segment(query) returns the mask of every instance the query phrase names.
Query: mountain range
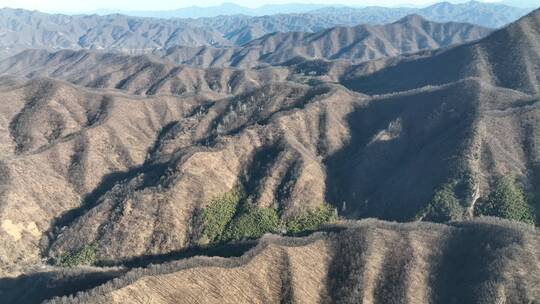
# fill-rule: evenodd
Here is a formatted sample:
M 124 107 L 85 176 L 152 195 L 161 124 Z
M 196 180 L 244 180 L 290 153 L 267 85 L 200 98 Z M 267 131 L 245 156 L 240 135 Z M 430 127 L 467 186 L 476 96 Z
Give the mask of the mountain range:
M 317 31 L 266 33 L 240 44 L 222 33 L 228 19 L 165 20 L 120 16 L 68 16 L 4 9 L 0 26 L 12 32 L 1 37 L 6 50 L 25 49 L 0 61 L 0 193 L 0 296 L 6 303 L 206 303 L 277 302 L 372 303 L 534 303 L 540 296 L 540 233 L 534 224 L 540 223 L 540 145 L 540 10 L 535 10 L 507 26 L 494 30 L 471 24 L 455 22 L 437 23 L 413 14 L 386 25 L 335 26 Z M 261 19 L 237 16 L 249 24 Z M 217 25 L 198 26 L 211 21 Z
M 442 2 L 426 6 L 404 5 L 395 7 L 373 6 L 357 6 L 296 3 L 284 4 L 269 4 L 254 8 L 250 8 L 231 3 L 225 3 L 216 6 L 202 7 L 194 6 L 165 11 L 133 11 L 105 9 L 89 12 L 101 15 L 118 14 L 141 17 L 166 18 L 210 18 L 220 16 L 242 15 L 247 16 L 265 16 L 285 14 L 332 15 L 338 15 L 342 18 L 349 14 L 362 19 L 358 21 L 364 23 L 368 22 L 387 23 L 392 22 L 409 14 L 418 14 L 437 21 L 457 21 L 477 23 L 486 26 L 492 26 L 501 22 L 508 23 L 507 18 L 517 18 L 516 14 L 523 14 L 527 12 L 516 8 L 529 10 L 540 6 L 540 2 L 536 0 L 525 0 L 515 1 L 510 0 L 500 2 L 490 3 L 475 1 L 464 2 L 460 3 Z M 474 22 L 470 19 L 479 20 L 485 23 Z M 490 21 L 489 18 L 496 18 Z M 437 17 L 443 19 L 433 19 Z
M 162 11 L 131 11 L 107 9 L 98 10 L 86 13 L 93 13 L 101 15 L 116 14 L 122 14 L 132 16 L 162 18 L 193 18 L 214 17 L 222 15 L 235 15 L 258 16 L 281 14 L 303 13 L 322 8 L 327 7 L 327 5 L 317 4 L 298 3 L 284 4 L 269 4 L 254 8 L 245 7 L 232 3 L 224 3 L 220 5 L 207 7 L 192 6 L 174 10 Z
M 336 27 L 314 33 L 299 32 L 277 33 L 269 34 L 240 46 L 174 46 L 167 48 L 159 48 L 148 51 L 155 61 L 161 61 L 173 64 L 182 64 L 199 67 L 251 67 L 282 64 L 291 60 L 322 59 L 330 60 L 347 59 L 351 62 L 360 62 L 403 54 L 444 47 L 463 42 L 478 40 L 491 32 L 489 29 L 469 24 L 455 23 L 437 23 L 428 21 L 416 15 L 411 15 L 391 24 L 385 25 L 361 25 L 354 27 Z M 58 64 L 58 59 L 44 54 L 47 52 L 36 52 L 27 51 L 5 60 L 2 64 L 4 72 L 12 72 L 20 61 L 39 60 L 26 66 L 32 68 L 41 68 L 45 65 Z M 70 61 L 79 59 L 74 57 L 61 60 L 61 64 L 65 66 Z M 120 42 L 111 42 L 115 45 L 128 42 L 124 40 Z M 109 69 L 100 69 L 101 75 Z M 60 53 L 73 53 L 61 49 Z M 78 63 L 75 68 L 84 66 Z
M 532 8 L 539 7 L 540 5 L 540 1 L 536 0 L 505 0 L 501 2 L 504 4 L 511 6 L 525 8 Z
M 28 48 L 36 48 L 52 50 L 59 49 L 93 49 L 126 52 L 132 54 L 148 53 L 156 49 L 165 49 L 175 46 L 191 47 L 212 46 L 240 46 L 270 33 L 283 32 L 316 32 L 335 27 L 353 27 L 362 24 L 379 24 L 395 22 L 408 15 L 415 14 L 436 22 L 447 22 L 451 21 L 470 23 L 492 28 L 499 27 L 513 21 L 526 13 L 528 10 L 499 5 L 476 2 L 469 2 L 464 4 L 441 3 L 422 9 L 402 9 L 371 7 L 359 9 L 343 8 L 328 8 L 300 14 L 283 14 L 254 17 L 235 15 L 193 19 L 159 19 L 110 15 L 105 16 L 89 15 L 79 15 L 75 16 L 46 14 L 35 11 L 16 10 L 5 8 L 0 10 L 0 58 L 8 57 Z

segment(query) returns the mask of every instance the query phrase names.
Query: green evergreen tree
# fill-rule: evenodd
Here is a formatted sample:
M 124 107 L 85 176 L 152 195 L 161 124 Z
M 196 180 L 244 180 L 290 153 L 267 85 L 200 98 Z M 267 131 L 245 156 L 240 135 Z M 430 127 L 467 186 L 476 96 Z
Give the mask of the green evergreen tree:
M 527 223 L 534 224 L 535 220 L 531 206 L 529 206 L 522 190 L 516 185 L 515 178 L 509 176 L 505 176 L 496 181 L 494 188 L 485 201 L 478 206 L 477 214 L 482 215 L 494 216 Z

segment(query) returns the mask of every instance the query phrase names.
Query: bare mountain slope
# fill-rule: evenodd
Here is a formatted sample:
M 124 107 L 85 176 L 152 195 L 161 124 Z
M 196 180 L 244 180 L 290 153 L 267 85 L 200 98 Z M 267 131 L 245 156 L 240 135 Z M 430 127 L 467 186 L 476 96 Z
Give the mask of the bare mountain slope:
M 347 131 L 337 127 L 336 122 L 359 97 L 339 87 L 310 87 L 293 84 L 273 84 L 223 100 L 214 101 L 210 96 L 176 97 L 161 95 L 150 98 L 139 98 L 110 91 L 89 91 L 52 80 L 33 80 L 25 84 L 5 78 L 2 90 L 2 100 L 12 100 L 2 110 L 4 154 L 2 158 L 3 170 L 6 176 L 1 208 L 2 230 L 1 238 L 12 245 L 3 248 L 2 263 L 7 272 L 37 262 L 41 236 L 44 255 L 56 256 L 87 241 L 96 242 L 103 260 L 119 260 L 143 254 L 166 252 L 183 248 L 190 244 L 190 220 L 195 209 L 205 205 L 212 198 L 223 194 L 239 183 L 257 198 L 254 203 L 260 206 L 270 206 L 278 200 L 286 214 L 307 203 L 304 199 L 310 197 L 312 205 L 320 205 L 324 200 L 324 171 L 318 149 L 329 151 L 341 145 L 340 133 Z M 258 158 L 266 153 L 274 156 L 266 161 L 268 173 L 261 175 Z M 319 117 L 321 111 L 329 112 L 322 121 Z M 16 208 L 24 200 L 25 209 Z M 38 209 L 41 217 L 31 216 Z M 34 183 L 42 185 L 35 191 Z
M 344 79 L 344 84 L 352 89 L 371 94 L 377 94 L 404 91 L 429 85 L 438 85 L 453 82 L 468 77 L 478 77 L 484 82 L 497 86 L 514 89 L 531 94 L 538 94 L 540 90 L 539 72 L 540 68 L 540 10 L 536 10 L 517 22 L 479 41 L 458 46 L 454 48 L 424 54 L 420 59 L 413 56 L 398 60 L 393 60 L 390 65 L 376 72 L 366 74 L 363 69 L 359 69 L 359 77 L 353 72 Z
M 0 9 L 0 58 L 4 58 L 29 48 L 55 50 L 67 48 L 74 49 L 104 49 L 135 54 L 147 53 L 152 50 L 180 46 L 196 47 L 207 46 L 242 45 L 252 40 L 274 32 L 315 32 L 338 26 L 356 26 L 360 24 L 381 24 L 394 22 L 410 14 L 416 14 L 437 22 L 465 22 L 493 28 L 503 26 L 525 14 L 528 10 L 488 3 L 471 2 L 462 4 L 439 3 L 423 9 L 369 7 L 360 9 L 344 8 L 332 8 L 300 14 L 283 14 L 254 17 L 236 15 L 194 19 L 157 19 L 125 16 L 117 14 L 104 16 L 92 15 L 77 15 L 73 16 L 54 14 L 46 14 L 35 11 Z
M 436 22 L 464 22 L 492 28 L 497 28 L 507 25 L 528 13 L 530 9 L 517 8 L 496 3 L 487 3 L 475 1 L 456 4 L 447 2 L 440 2 L 424 8 L 404 8 L 400 7 L 394 8 L 373 6 L 360 8 L 344 7 L 327 7 L 305 13 L 293 14 L 281 14 L 252 17 L 238 15 L 222 16 L 211 18 L 190 19 L 195 23 L 199 25 L 216 29 L 238 45 L 249 41 L 243 38 L 249 36 L 249 40 L 258 38 L 257 34 L 261 35 L 277 32 L 316 32 L 333 27 L 340 26 L 353 27 L 360 24 L 385 24 L 394 22 L 411 14 L 415 14 Z
M 245 302 L 264 303 L 356 303 L 360 302 L 375 303 L 532 303 L 540 297 L 540 271 L 538 264 L 540 240 L 539 232 L 533 228 L 492 219 L 485 219 L 468 222 L 457 222 L 447 225 L 427 224 L 395 224 L 371 220 L 344 224 L 329 231 L 315 234 L 304 238 L 279 238 L 266 235 L 253 250 L 238 258 L 197 258 L 139 269 L 97 288 L 70 298 L 56 299 L 47 303 L 241 303 Z
M 456 23 L 437 23 L 425 20 L 416 15 L 411 15 L 391 24 L 385 25 L 363 25 L 355 27 L 338 27 L 314 33 L 302 32 L 268 34 L 241 47 L 215 47 L 207 45 L 180 45 L 167 48 L 157 48 L 147 52 L 152 54 L 156 60 L 160 58 L 172 63 L 203 67 L 231 67 L 247 68 L 264 65 L 276 65 L 300 58 L 305 60 L 316 59 L 325 59 L 329 60 L 344 59 L 359 62 L 411 53 L 426 49 L 434 49 L 464 42 L 477 40 L 489 34 L 491 30 L 470 24 Z M 86 67 L 88 62 L 103 63 L 99 70 L 110 70 L 110 65 L 117 66 L 123 61 L 128 61 L 128 57 L 108 54 L 96 54 L 89 56 L 84 52 L 75 52 L 61 51 L 54 55 L 49 55 L 45 52 L 33 51 L 26 51 L 0 62 L 0 73 L 19 73 L 31 70 L 48 69 L 39 73 L 66 79 L 71 76 L 62 75 L 67 69 L 58 67 L 62 65 L 78 68 Z M 130 58 L 129 62 L 140 61 L 139 66 L 149 66 L 148 60 L 142 57 Z M 123 67 L 120 71 L 131 71 Z M 106 76 L 101 74 L 104 81 Z M 52 71 L 53 66 L 58 69 Z
M 394 23 L 386 25 L 362 25 L 354 27 L 334 27 L 314 33 L 306 32 L 279 32 L 268 34 L 244 44 L 241 48 L 217 48 L 202 46 L 197 48 L 180 46 L 164 50 L 157 50 L 154 54 L 177 63 L 192 64 L 206 66 L 222 66 L 251 67 L 264 64 L 279 65 L 296 58 L 313 59 L 325 59 L 329 60 L 344 59 L 359 62 L 411 53 L 426 49 L 436 49 L 454 44 L 477 40 L 489 34 L 491 30 L 478 26 L 462 23 L 439 23 L 428 21 L 417 15 L 410 15 Z
M 540 66 L 540 10 L 481 40 L 449 48 L 372 61 L 352 66 L 349 60 L 309 60 L 294 58 L 279 66 L 248 69 L 228 68 L 200 68 L 164 63 L 148 56 L 131 56 L 84 50 L 27 51 L 0 63 L 0 87 L 0 271 L 0 290 L 3 299 L 18 299 L 17 286 L 48 290 L 45 297 L 25 297 L 39 300 L 99 286 L 88 293 L 57 301 L 98 303 L 123 302 L 196 302 L 241 302 L 248 298 L 261 302 L 338 302 L 483 303 L 503 302 L 528 303 L 539 299 L 538 231 L 535 227 L 489 219 L 460 222 L 478 215 L 476 205 L 491 194 L 497 177 L 513 175 L 527 195 L 540 193 Z M 340 225 L 303 239 L 267 237 L 243 258 L 195 258 L 126 272 L 129 268 L 194 255 L 194 248 L 211 243 L 202 236 L 201 212 L 216 200 L 241 187 L 247 195 L 231 209 L 235 215 L 247 210 L 274 210 L 277 221 L 286 221 L 308 208 L 332 204 L 343 218 L 375 217 L 388 220 L 407 221 L 430 220 L 429 208 L 440 189 L 448 187 L 456 202 L 444 220 L 457 221 L 444 225 L 418 223 L 401 225 L 370 221 Z M 87 249 L 91 248 L 94 265 L 114 265 L 118 268 L 77 268 L 64 273 L 62 261 Z M 396 29 L 396 34 L 416 38 L 424 32 L 444 40 L 445 25 L 437 29 L 413 16 L 414 36 Z M 227 244 L 228 256 L 241 254 L 250 244 Z M 353 43 L 360 36 L 345 30 Z M 540 221 L 540 214 L 531 207 L 530 213 Z
M 417 15 L 410 15 L 394 23 L 382 26 L 376 25 L 363 25 L 349 28 L 343 27 L 332 28 L 316 33 L 279 33 L 271 34 L 250 42 L 243 49 L 258 48 L 264 61 L 275 63 L 284 62 L 296 57 L 335 59 L 349 59 L 357 61 L 364 61 L 414 52 L 425 49 L 434 49 L 468 41 L 476 40 L 485 36 L 491 32 L 489 29 L 476 26 L 470 24 L 430 22 Z
M 98 261 L 122 262 L 142 255 L 167 253 L 193 245 L 197 240 L 196 213 L 213 199 L 240 185 L 250 194 L 252 206 L 278 208 L 280 217 L 287 218 L 302 208 L 321 205 L 325 201 L 334 204 L 343 216 L 356 217 L 372 216 L 403 221 L 423 218 L 426 207 L 437 189 L 448 183 L 456 183 L 465 190 L 456 192 L 460 202 L 453 219 L 470 217 L 478 199 L 489 194 L 496 176 L 514 173 L 523 187 L 532 193 L 537 190 L 538 148 L 539 121 L 537 49 L 538 30 L 531 29 L 538 21 L 538 11 L 479 42 L 413 58 L 388 68 L 401 72 L 401 67 L 452 56 L 458 59 L 440 78 L 424 79 L 424 74 L 385 74 L 385 69 L 350 83 L 361 87 L 370 76 L 381 83 L 372 90 L 388 87 L 408 91 L 372 96 L 355 93 L 338 84 L 322 83 L 300 84 L 277 78 L 264 85 L 262 80 L 235 92 L 214 90 L 193 90 L 201 94 L 171 95 L 170 85 L 159 86 L 152 96 L 146 86 L 167 73 L 142 73 L 152 81 L 140 80 L 146 96 L 130 95 L 138 90 L 97 89 L 81 81 L 87 88 L 51 79 L 18 80 L 10 77 L 2 78 L 0 98 L 9 102 L 1 103 L 2 190 L 0 210 L 1 240 L 9 245 L 1 248 L 2 270 L 6 273 L 15 273 L 38 263 L 39 259 L 58 258 L 89 244 L 95 245 Z M 45 63 L 44 74 L 77 75 L 96 67 L 96 58 L 113 58 L 111 71 L 139 64 L 133 57 L 75 52 L 40 56 L 39 51 L 33 60 Z M 466 50 L 487 48 L 485 44 L 503 47 L 486 50 L 491 55 L 472 57 Z M 117 84 L 119 79 L 137 79 L 137 73 L 111 76 L 111 84 Z M 501 60 L 495 54 L 515 51 L 519 56 L 507 61 Z M 30 66 L 15 61 L 14 70 L 31 72 Z M 478 67 L 478 75 L 460 73 Z M 265 69 L 246 70 L 246 76 L 261 72 Z M 524 77 L 516 78 L 515 70 L 525 71 Z M 482 65 L 482 60 L 489 60 L 490 66 Z M 425 86 L 433 81 L 439 86 Z M 66 60 L 74 65 L 62 65 Z M 167 65 L 154 64 L 160 69 Z M 490 67 L 490 72 L 479 69 Z
M 422 189 L 432 189 L 433 185 L 426 184 L 440 177 L 448 180 L 474 180 L 464 200 L 471 210 L 479 196 L 485 195 L 496 175 L 516 174 L 531 192 L 538 191 L 538 150 L 535 144 L 538 131 L 540 76 L 540 51 L 539 36 L 540 11 L 537 11 L 480 41 L 448 49 L 389 61 L 372 74 L 360 67 L 356 71 L 362 76 L 346 78 L 345 85 L 366 94 L 383 94 L 375 98 L 372 109 L 360 110 L 349 118 L 351 131 L 359 141 L 335 156 L 337 161 L 328 165 L 344 181 L 337 178 L 334 197 L 330 192 L 331 201 L 366 201 L 352 208 L 363 215 L 388 217 L 391 213 L 404 215 L 404 206 L 421 202 Z M 371 141 L 383 138 L 384 144 L 379 147 L 370 147 Z M 413 198 L 407 195 L 407 187 L 413 187 L 417 192 Z M 374 206 L 383 201 L 384 208 Z M 430 139 L 422 143 L 422 138 Z M 428 155 L 438 155 L 432 159 Z M 430 107 L 441 106 L 436 110 Z M 430 163 L 430 159 L 439 163 Z
M 25 76 L 30 78 L 43 77 L 52 77 L 87 87 L 96 88 L 107 88 L 123 90 L 138 95 L 152 95 L 161 94 L 176 95 L 205 92 L 221 95 L 233 94 L 260 86 L 265 83 L 280 82 L 285 80 L 289 73 L 287 68 L 266 68 L 254 70 L 242 70 L 231 68 L 215 68 L 205 69 L 184 65 L 180 66 L 168 63 L 164 63 L 157 59 L 142 55 L 138 56 L 129 56 L 120 54 L 97 52 L 82 50 L 78 51 L 64 50 L 53 53 L 41 50 L 28 50 L 0 62 L 0 73 Z
M 155 137 L 166 124 L 179 117 L 197 114 L 195 109 L 206 102 L 204 94 L 197 97 L 179 99 L 164 96 L 157 98 L 139 98 L 106 91 L 94 92 L 48 79 L 37 80 L 24 84 L 3 77 L 1 91 L 2 99 L 11 101 L 1 105 L 2 187 L 0 198 L 0 213 L 2 232 L 0 236 L 2 247 L 0 257 L 3 271 L 10 271 L 16 265 L 23 268 L 40 260 L 40 241 L 48 230 L 52 220 L 67 211 L 78 208 L 86 195 L 99 187 L 105 176 L 115 177 L 114 172 L 121 172 L 145 163 L 146 152 L 154 145 Z
M 473 0 L 461 3 L 439 2 L 423 8 L 405 8 L 397 7 L 393 8 L 381 7 L 350 8 L 346 7 L 338 8 L 322 8 L 310 13 L 325 16 L 331 16 L 336 19 L 347 20 L 346 18 L 350 18 L 354 20 L 362 20 L 363 23 L 384 23 L 393 22 L 410 14 L 417 14 L 431 20 L 439 22 L 446 22 L 450 21 L 471 23 L 493 28 L 501 27 L 516 20 L 524 15 L 530 10 L 504 5 L 500 3 L 488 3 Z

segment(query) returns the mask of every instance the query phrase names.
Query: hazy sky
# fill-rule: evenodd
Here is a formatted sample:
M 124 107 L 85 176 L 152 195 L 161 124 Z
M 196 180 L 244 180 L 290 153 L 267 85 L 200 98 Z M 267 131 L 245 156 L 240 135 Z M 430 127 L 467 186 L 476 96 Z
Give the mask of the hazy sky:
M 154 0 L 152 1 L 146 0 L 45 0 L 0 0 L 0 7 L 6 7 L 32 9 L 48 12 L 74 12 L 89 11 L 99 9 L 145 10 L 167 10 L 196 5 L 199 6 L 207 6 L 218 5 L 224 2 L 233 2 L 243 6 L 256 7 L 266 4 L 307 3 L 323 3 L 328 4 L 333 3 L 359 6 L 372 5 L 382 5 L 391 6 L 404 3 L 418 5 L 429 4 L 438 1 L 430 0 L 234 0 L 230 1 L 216 0 Z M 449 2 L 465 2 L 462 0 L 452 0 Z M 497 0 L 484 0 L 487 2 L 493 2 Z

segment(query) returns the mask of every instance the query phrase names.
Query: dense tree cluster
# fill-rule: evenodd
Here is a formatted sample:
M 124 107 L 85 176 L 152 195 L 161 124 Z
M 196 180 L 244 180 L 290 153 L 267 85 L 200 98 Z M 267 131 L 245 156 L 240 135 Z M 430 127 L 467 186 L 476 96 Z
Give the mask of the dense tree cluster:
M 316 207 L 303 209 L 288 217 L 281 217 L 275 208 L 265 208 L 254 206 L 249 198 L 240 190 L 234 190 L 218 198 L 211 200 L 207 207 L 202 210 L 200 225 L 202 225 L 201 234 L 199 241 L 200 244 L 209 244 L 223 242 L 258 238 L 267 233 L 286 233 L 295 234 L 308 231 L 313 231 L 328 223 L 334 222 L 337 218 L 336 212 L 334 208 L 326 204 Z
M 70 267 L 82 265 L 92 265 L 96 263 L 97 259 L 97 247 L 94 245 L 86 245 L 73 252 L 66 253 L 58 258 L 57 263 L 60 266 Z
M 535 224 L 535 219 L 534 212 L 528 202 L 524 193 L 517 185 L 514 178 L 510 176 L 505 176 L 497 180 L 493 190 L 486 199 L 479 204 L 476 211 L 478 215 L 494 216 L 512 220 L 519 221 L 531 224 Z

